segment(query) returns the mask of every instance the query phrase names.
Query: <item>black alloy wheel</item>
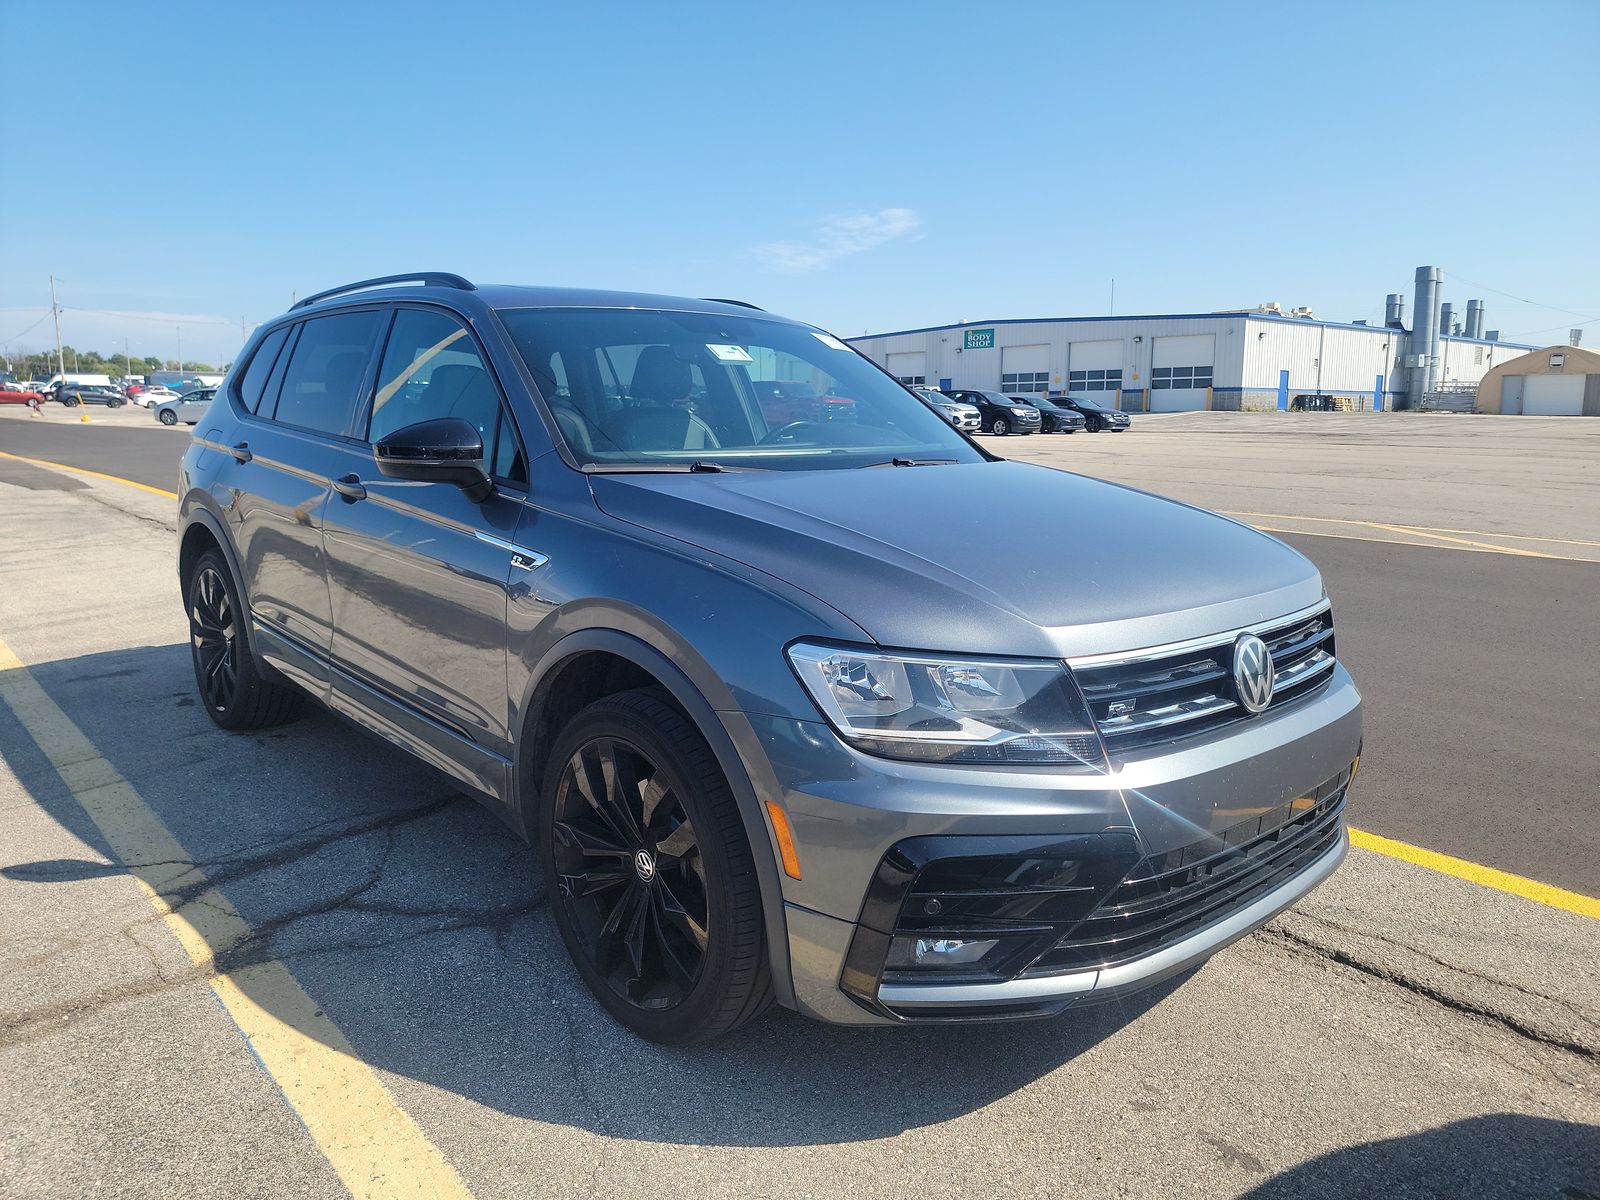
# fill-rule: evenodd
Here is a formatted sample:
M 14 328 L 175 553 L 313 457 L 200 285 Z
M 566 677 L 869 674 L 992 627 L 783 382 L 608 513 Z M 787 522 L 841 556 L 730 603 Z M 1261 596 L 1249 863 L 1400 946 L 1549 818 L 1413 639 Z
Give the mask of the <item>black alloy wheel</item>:
M 196 573 L 191 586 L 189 608 L 192 650 L 197 682 L 208 708 L 224 714 L 233 706 L 238 682 L 236 647 L 238 634 L 235 612 L 223 578 L 214 565 L 206 564 Z
M 678 1045 L 716 1037 L 762 1012 L 771 1000 L 760 891 L 738 806 L 705 740 L 663 691 L 651 689 L 613 695 L 595 702 L 571 720 L 552 749 L 540 797 L 539 840 L 555 922 L 581 976 L 600 1004 L 623 1025 L 648 1040 Z
M 298 709 L 300 693 L 290 685 L 267 679 L 253 657 L 241 626 L 245 610 L 226 563 L 219 552 L 211 549 L 197 559 L 187 578 L 185 593 L 190 626 L 191 657 L 197 686 L 210 718 L 222 728 L 235 731 L 262 728 L 281 723 Z
M 640 748 L 618 738 L 602 737 L 585 742 L 569 758 L 556 799 L 553 848 L 560 899 L 585 941 L 589 961 L 614 994 L 643 1010 L 662 1010 L 680 1005 L 699 979 L 708 943 L 707 880 L 697 834 L 674 783 Z
M 992 431 L 995 436 L 1006 436 L 1009 432 L 1010 426 L 1006 418 L 997 416 L 993 420 L 992 427 Z

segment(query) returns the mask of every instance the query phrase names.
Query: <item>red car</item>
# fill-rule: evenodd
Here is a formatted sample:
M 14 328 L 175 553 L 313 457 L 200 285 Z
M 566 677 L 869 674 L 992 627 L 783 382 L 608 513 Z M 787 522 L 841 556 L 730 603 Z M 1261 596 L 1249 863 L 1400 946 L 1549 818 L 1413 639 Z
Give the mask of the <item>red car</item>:
M 762 413 L 769 426 L 774 428 L 797 421 L 824 422 L 856 419 L 856 407 L 854 399 L 830 395 L 817 396 L 804 383 L 785 381 L 755 381 L 753 384 Z
M 12 383 L 0 383 L 0 404 L 14 404 L 42 403 L 45 398 L 39 393 L 23 389 L 19 385 Z

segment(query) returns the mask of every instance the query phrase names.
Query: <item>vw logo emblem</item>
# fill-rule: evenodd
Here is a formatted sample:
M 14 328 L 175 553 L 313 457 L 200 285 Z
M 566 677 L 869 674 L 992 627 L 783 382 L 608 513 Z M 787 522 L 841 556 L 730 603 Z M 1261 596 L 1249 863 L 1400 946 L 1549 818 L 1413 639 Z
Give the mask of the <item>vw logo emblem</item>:
M 1262 639 L 1252 634 L 1243 634 L 1236 640 L 1233 656 L 1233 674 L 1238 700 L 1247 712 L 1254 714 L 1261 712 L 1270 704 L 1274 689 L 1274 670 L 1270 653 Z
M 636 873 L 642 881 L 648 883 L 653 880 L 656 870 L 656 865 L 652 855 L 647 850 L 641 849 L 634 854 L 633 862 Z

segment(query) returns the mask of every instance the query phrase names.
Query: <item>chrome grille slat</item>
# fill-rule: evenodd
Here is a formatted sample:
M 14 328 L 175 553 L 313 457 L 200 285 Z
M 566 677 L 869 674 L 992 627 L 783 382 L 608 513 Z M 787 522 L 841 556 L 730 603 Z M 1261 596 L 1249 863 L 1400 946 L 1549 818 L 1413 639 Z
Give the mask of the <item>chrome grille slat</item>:
M 1106 744 L 1115 753 L 1209 732 L 1247 717 L 1234 692 L 1232 677 L 1233 644 L 1241 632 L 1255 633 L 1266 642 L 1274 666 L 1274 695 L 1267 711 L 1301 697 L 1324 684 L 1337 660 L 1331 608 L 1324 602 L 1315 608 L 1236 631 L 1130 654 L 1069 660 Z

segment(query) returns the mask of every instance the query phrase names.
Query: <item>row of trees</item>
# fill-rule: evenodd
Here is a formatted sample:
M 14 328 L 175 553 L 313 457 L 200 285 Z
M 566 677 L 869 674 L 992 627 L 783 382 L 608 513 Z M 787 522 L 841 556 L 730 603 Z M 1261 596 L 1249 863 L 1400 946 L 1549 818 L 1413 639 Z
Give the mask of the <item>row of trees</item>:
M 181 370 L 199 373 L 214 373 L 227 370 L 231 363 L 225 364 L 220 368 L 195 360 L 185 360 L 181 365 L 175 360 L 146 356 L 105 355 L 95 351 L 80 351 L 64 345 L 62 353 L 68 373 L 101 374 L 117 377 L 128 375 L 141 375 L 160 370 Z M 10 370 L 20 379 L 46 379 L 57 372 L 57 357 L 53 348 L 45 351 L 25 352 L 11 356 L 8 361 Z

